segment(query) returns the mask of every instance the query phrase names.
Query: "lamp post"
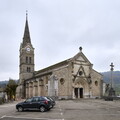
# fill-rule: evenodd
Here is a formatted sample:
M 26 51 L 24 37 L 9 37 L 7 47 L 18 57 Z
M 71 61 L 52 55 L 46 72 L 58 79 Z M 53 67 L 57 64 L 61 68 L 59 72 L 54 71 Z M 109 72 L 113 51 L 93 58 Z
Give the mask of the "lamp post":
M 110 68 L 111 72 L 111 88 L 113 88 L 113 73 L 114 67 L 113 69 L 114 66 L 112 62 L 110 66 L 111 66 L 111 70 Z
M 113 74 L 114 66 L 112 62 L 110 66 L 111 66 L 111 70 L 110 68 L 111 72 L 110 84 L 109 95 L 110 97 L 114 97 L 115 95 L 115 91 L 113 87 Z

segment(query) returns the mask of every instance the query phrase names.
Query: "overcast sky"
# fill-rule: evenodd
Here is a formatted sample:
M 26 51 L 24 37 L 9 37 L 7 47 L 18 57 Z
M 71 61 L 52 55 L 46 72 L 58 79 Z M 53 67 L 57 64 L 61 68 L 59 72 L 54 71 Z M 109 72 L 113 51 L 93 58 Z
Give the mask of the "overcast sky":
M 120 0 L 0 0 L 0 81 L 7 80 L 10 78 L 17 79 L 19 78 L 19 53 L 20 43 L 22 43 L 25 24 L 26 16 L 26 10 L 28 10 L 28 19 L 31 38 L 32 45 L 35 49 L 35 70 L 39 70 L 41 69 L 62 61 L 66 59 L 71 58 L 79 52 L 79 47 L 82 46 L 83 48 L 83 52 L 93 65 L 94 69 L 99 72 L 109 71 L 111 62 L 115 65 L 114 70 L 120 70 Z

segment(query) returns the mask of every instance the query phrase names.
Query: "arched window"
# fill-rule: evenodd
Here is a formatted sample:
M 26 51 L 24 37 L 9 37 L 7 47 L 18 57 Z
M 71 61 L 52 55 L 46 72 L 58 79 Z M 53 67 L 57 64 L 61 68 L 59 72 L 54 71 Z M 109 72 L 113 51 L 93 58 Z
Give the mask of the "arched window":
M 31 68 L 29 66 L 29 72 L 31 72 Z
M 43 79 L 40 78 L 39 83 L 40 86 L 43 86 Z
M 26 57 L 26 63 L 28 63 L 28 57 Z
M 61 78 L 60 81 L 61 85 L 63 85 L 65 81 L 64 78 Z
M 27 73 L 28 71 L 28 66 L 27 68 Z
M 29 63 L 31 63 L 31 57 L 29 57 Z
M 27 67 L 27 72 L 31 72 L 31 68 L 29 67 Z
M 98 81 L 95 81 L 95 85 L 98 86 Z

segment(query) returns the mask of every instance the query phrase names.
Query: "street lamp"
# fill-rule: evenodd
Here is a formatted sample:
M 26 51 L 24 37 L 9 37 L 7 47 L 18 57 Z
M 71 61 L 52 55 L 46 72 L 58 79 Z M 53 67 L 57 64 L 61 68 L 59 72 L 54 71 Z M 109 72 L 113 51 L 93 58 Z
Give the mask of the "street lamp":
M 110 83 L 109 95 L 110 97 L 114 97 L 115 95 L 115 90 L 113 88 L 113 74 L 114 66 L 112 62 L 110 66 L 111 66 L 111 70 L 110 68 L 111 72 L 111 76 Z
M 114 67 L 113 69 L 114 66 L 112 62 L 110 66 L 111 66 L 111 70 L 110 68 L 111 72 L 111 88 L 113 88 L 113 73 Z

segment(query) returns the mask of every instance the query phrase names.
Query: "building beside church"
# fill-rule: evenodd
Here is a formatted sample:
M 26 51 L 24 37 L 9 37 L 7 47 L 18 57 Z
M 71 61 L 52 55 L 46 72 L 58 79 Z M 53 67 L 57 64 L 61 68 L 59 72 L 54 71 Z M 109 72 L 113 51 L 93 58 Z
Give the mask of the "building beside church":
M 101 97 L 103 92 L 102 91 L 102 83 L 103 85 L 102 75 L 93 69 L 93 65 L 82 52 L 82 47 L 79 48 L 79 52 L 74 56 L 69 59 L 63 61 L 55 64 L 46 68 L 36 71 L 34 69 L 34 64 L 35 66 L 34 59 L 34 49 L 32 45 L 30 35 L 27 16 L 26 18 L 25 29 L 24 31 L 23 40 L 20 46 L 20 53 L 19 60 L 20 58 L 19 71 L 19 84 L 16 91 L 16 98 L 28 98 L 34 96 L 51 96 L 60 99 L 69 99 L 86 98 L 90 98 Z

